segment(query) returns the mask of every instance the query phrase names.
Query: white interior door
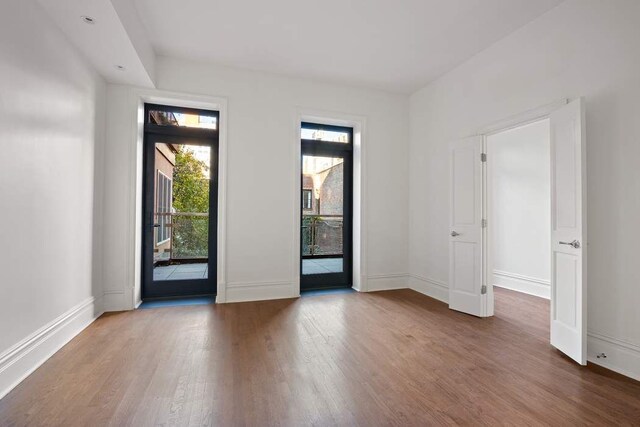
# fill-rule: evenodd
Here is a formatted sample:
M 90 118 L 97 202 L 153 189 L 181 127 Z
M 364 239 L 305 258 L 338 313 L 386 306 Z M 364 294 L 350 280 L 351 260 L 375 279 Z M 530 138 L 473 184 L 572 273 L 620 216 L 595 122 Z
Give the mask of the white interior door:
M 586 364 L 586 234 L 586 175 L 584 109 L 582 100 L 578 99 L 557 110 L 550 115 L 551 135 L 551 333 L 551 344 L 580 364 Z
M 478 136 L 452 142 L 450 146 L 450 214 L 449 299 L 449 308 L 477 316 L 486 316 L 486 297 L 483 293 L 482 272 L 483 247 L 482 218 L 482 137 Z

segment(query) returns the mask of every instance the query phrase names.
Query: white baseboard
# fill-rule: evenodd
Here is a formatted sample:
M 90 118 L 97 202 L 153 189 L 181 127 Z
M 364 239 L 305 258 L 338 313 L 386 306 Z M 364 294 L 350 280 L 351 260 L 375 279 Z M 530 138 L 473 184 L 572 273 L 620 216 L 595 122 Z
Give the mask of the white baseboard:
M 90 297 L 35 332 L 7 350 L 0 354 L 0 400 L 55 353 L 95 320 L 103 313 L 102 300 Z
M 436 280 L 417 275 L 411 274 L 409 277 L 409 284 L 411 289 L 443 302 L 448 303 L 449 293 L 449 289 L 446 283 Z
M 365 275 L 361 275 L 360 278 L 359 283 L 355 283 L 358 281 L 354 281 L 352 288 L 358 292 L 366 292 L 366 291 L 368 284 L 367 276 Z
M 227 284 L 226 289 L 226 297 L 225 302 L 228 303 L 254 301 L 268 300 L 290 298 L 294 298 L 300 296 L 292 294 L 292 282 L 268 282 L 232 282 Z
M 398 273 L 394 274 L 372 275 L 367 276 L 367 292 L 376 291 L 404 289 L 409 288 L 408 279 L 408 274 L 404 273 Z
M 494 269 L 493 279 L 493 285 L 499 287 L 516 291 L 543 298 L 550 299 L 550 281 L 541 279 Z
M 600 333 L 588 332 L 587 341 L 587 360 L 593 363 L 634 379 L 640 381 L 640 346 L 635 344 L 617 339 Z M 598 358 L 603 352 L 607 356 Z
M 224 302 L 228 303 L 266 300 L 290 298 L 295 298 L 299 297 L 299 292 L 297 289 L 293 290 L 294 286 L 292 282 L 268 282 L 231 282 L 226 285 L 226 298 Z M 408 288 L 408 275 L 405 273 L 396 273 L 398 274 L 372 275 L 366 277 L 366 291 L 376 291 L 402 289 Z
M 112 291 L 104 291 L 103 302 L 104 311 L 106 312 L 121 311 L 126 310 L 125 295 L 124 290 L 116 290 Z

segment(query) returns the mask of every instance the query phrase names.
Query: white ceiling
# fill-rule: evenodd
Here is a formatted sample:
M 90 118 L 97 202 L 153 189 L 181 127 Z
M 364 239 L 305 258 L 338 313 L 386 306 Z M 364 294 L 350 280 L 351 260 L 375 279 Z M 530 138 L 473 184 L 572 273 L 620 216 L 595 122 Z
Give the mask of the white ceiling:
M 274 0 L 240 1 L 236 0 L 135 0 L 138 13 L 156 53 L 174 57 L 207 61 L 224 65 L 364 86 L 405 93 L 413 92 L 472 56 L 559 4 L 562 0 Z
M 129 0 L 38 0 L 40 5 L 60 28 L 93 65 L 100 74 L 109 82 L 147 87 L 153 87 L 155 54 L 144 33 L 140 34 L 139 30 L 142 25 L 136 14 L 136 9 L 132 7 Z M 95 23 L 89 25 L 82 20 L 82 16 L 88 16 L 94 19 Z M 118 70 L 118 65 L 125 68 Z

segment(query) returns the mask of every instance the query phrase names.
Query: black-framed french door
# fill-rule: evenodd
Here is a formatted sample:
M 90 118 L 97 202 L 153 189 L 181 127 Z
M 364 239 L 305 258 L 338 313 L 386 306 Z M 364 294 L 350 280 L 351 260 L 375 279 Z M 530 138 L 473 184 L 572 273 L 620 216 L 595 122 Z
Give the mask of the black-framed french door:
M 142 266 L 142 299 L 205 295 L 215 295 L 217 287 L 217 229 L 219 113 L 215 111 L 150 104 L 145 104 L 144 146 Z
M 301 234 L 300 284 L 301 290 L 352 287 L 352 222 L 353 128 L 303 122 L 301 126 L 301 187 L 302 195 L 301 218 Z

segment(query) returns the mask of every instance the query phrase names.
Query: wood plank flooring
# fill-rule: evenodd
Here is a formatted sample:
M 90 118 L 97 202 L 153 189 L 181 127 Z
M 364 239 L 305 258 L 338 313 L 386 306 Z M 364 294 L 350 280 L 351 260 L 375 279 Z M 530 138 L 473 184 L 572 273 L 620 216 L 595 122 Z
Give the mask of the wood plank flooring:
M 298 299 L 221 305 L 160 308 L 104 315 L 0 401 L 0 426 L 152 425 L 293 426 L 316 425 L 640 425 L 640 384 L 604 370 L 579 367 L 548 345 L 548 302 L 505 290 L 496 290 L 496 317 L 483 320 L 449 310 L 446 305 L 408 289 L 365 294 L 355 293 L 315 296 Z

